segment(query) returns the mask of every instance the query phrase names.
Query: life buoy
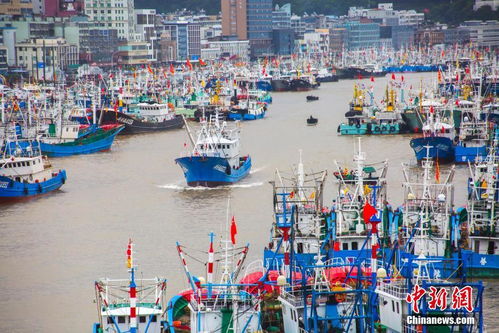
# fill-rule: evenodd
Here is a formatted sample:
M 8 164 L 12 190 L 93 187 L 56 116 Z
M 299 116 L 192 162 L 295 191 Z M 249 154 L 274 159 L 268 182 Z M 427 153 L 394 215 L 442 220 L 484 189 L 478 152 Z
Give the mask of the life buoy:
M 386 126 L 382 126 L 381 129 L 383 132 L 386 132 L 387 129 Z
M 376 126 L 375 129 L 376 132 L 380 132 L 380 127 L 378 126 Z
M 390 126 L 389 131 L 391 133 L 395 132 L 396 130 L 395 126 Z
M 360 128 L 361 126 L 358 122 L 356 125 L 356 128 Z

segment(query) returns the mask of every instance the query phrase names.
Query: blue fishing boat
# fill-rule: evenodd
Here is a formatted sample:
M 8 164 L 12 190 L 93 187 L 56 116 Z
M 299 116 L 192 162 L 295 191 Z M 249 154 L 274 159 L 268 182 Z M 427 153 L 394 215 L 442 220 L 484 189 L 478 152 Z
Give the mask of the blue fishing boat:
M 461 255 L 467 266 L 470 275 L 482 277 L 492 277 L 497 278 L 499 275 L 499 236 L 497 230 L 499 222 L 499 157 L 497 154 L 499 139 L 498 135 L 493 142 L 487 156 L 481 161 L 476 161 L 472 166 L 470 163 L 470 177 L 468 181 L 468 202 L 465 213 L 468 221 L 466 231 L 461 233 L 463 248 Z
M 52 170 L 47 160 L 42 157 L 40 147 L 38 141 L 26 140 L 20 141 L 17 140 L 13 141 L 6 141 L 2 146 L 0 162 L 0 201 L 24 198 L 48 193 L 58 189 L 66 182 L 66 174 L 65 170 Z
M 49 125 L 49 129 L 47 133 L 40 138 L 40 147 L 43 153 L 55 157 L 61 157 L 82 154 L 89 154 L 97 152 L 109 150 L 114 142 L 116 135 L 124 129 L 124 125 L 105 125 L 100 127 L 93 125 L 85 130 L 80 130 L 80 124 L 72 122 L 65 123 L 60 126 L 60 131 L 56 132 L 54 124 Z
M 454 147 L 455 130 L 453 125 L 450 124 L 448 120 L 443 118 L 440 113 L 444 110 L 435 110 L 432 106 L 427 118 L 422 128 L 422 137 L 411 139 L 410 144 L 411 148 L 414 150 L 417 161 L 420 162 L 427 157 L 427 151 L 426 147 L 429 146 L 429 157 L 433 159 L 438 159 L 439 162 L 449 162 L 454 161 L 455 156 Z
M 253 100 L 248 100 L 244 101 L 239 101 L 239 104 L 233 107 L 227 114 L 227 120 L 255 120 L 264 118 L 266 114 L 267 108 L 266 103 Z
M 465 163 L 483 159 L 487 156 L 487 148 L 489 140 L 489 133 L 488 122 L 480 120 L 479 110 L 462 111 L 462 118 L 460 122 L 458 141 L 455 146 L 455 163 Z
M 249 174 L 251 167 L 251 159 L 249 155 L 245 156 L 240 156 L 240 128 L 228 129 L 226 122 L 220 122 L 218 112 L 208 120 L 204 119 L 201 123 L 201 128 L 198 132 L 198 136 L 195 142 L 187 126 L 186 127 L 192 144 L 194 148 L 191 153 L 184 157 L 178 158 L 174 161 L 182 167 L 188 186 L 198 186 L 213 187 L 221 185 L 228 185 L 238 182 Z

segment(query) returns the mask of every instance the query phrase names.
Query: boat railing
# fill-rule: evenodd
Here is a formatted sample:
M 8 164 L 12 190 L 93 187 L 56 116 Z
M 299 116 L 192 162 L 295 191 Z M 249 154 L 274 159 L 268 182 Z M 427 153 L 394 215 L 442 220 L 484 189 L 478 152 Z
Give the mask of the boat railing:
M 408 293 L 408 291 L 406 285 L 401 283 L 400 280 L 395 281 L 391 281 L 389 280 L 387 281 L 379 281 L 377 284 L 377 289 L 382 292 L 386 293 L 401 299 L 405 299 Z
M 402 332 L 405 333 L 418 333 L 421 331 L 418 331 L 417 327 L 413 325 L 407 324 L 407 320 L 404 318 L 402 321 L 403 325 L 402 326 Z

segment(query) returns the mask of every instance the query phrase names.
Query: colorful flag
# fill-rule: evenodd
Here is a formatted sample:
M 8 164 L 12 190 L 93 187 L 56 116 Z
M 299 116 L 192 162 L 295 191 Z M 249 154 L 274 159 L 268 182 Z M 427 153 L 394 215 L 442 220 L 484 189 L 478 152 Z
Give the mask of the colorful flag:
M 365 204 L 363 208 L 363 212 L 362 215 L 365 223 L 369 223 L 372 216 L 374 216 L 377 212 L 376 208 L 369 204 L 370 203 L 366 200 Z
M 172 63 L 171 62 L 169 70 L 171 74 L 175 74 L 175 69 Z
M 193 68 L 193 67 L 191 63 L 189 57 L 186 62 L 186 64 L 187 68 L 191 71 Z
M 392 72 L 391 79 L 393 80 L 397 79 L 396 78 L 395 74 L 393 73 Z
M 232 218 L 231 224 L 231 228 L 230 232 L 231 236 L 231 241 L 234 246 L 236 243 L 237 226 L 236 223 L 234 215 Z

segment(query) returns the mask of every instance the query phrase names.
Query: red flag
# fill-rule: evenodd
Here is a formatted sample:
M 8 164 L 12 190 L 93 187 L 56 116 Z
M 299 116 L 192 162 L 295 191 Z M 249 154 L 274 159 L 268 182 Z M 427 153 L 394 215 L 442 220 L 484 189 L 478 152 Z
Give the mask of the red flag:
M 231 225 L 230 233 L 231 235 L 231 241 L 234 246 L 236 243 L 236 237 L 235 239 L 237 232 L 237 227 L 234 215 L 232 218 Z
M 430 113 L 434 113 L 434 109 L 433 106 L 430 106 L 430 110 L 429 108 Z
M 369 203 L 366 199 L 366 202 L 363 208 L 363 212 L 362 215 L 365 223 L 369 223 L 372 216 L 376 214 L 377 212 L 376 208 L 369 204 Z
M 375 81 L 373 76 L 371 76 L 370 79 L 371 82 L 374 82 Z
M 363 75 L 362 77 L 361 73 L 358 74 L 358 78 L 359 80 L 363 79 Z
M 393 80 L 397 79 L 396 78 L 395 74 L 393 73 L 392 72 L 391 79 Z
M 206 62 L 201 59 L 199 59 L 199 64 L 202 66 L 206 66 Z
M 187 59 L 186 64 L 186 65 L 190 71 L 191 69 L 192 71 L 193 67 L 189 59 Z
M 174 74 L 175 73 L 175 69 L 172 63 L 171 62 L 169 70 L 171 74 Z
M 150 65 L 148 63 L 147 68 L 148 72 L 151 74 L 153 74 L 153 71 Z
M 470 68 L 468 67 L 465 68 L 465 73 L 468 74 L 470 74 Z
M 402 83 L 404 80 L 404 76 L 402 74 L 401 79 Z
M 441 68 L 439 68 L 437 76 L 439 84 L 442 80 L 442 73 L 440 69 Z

